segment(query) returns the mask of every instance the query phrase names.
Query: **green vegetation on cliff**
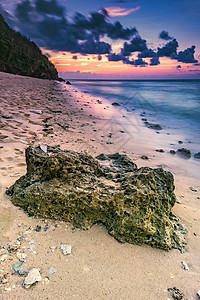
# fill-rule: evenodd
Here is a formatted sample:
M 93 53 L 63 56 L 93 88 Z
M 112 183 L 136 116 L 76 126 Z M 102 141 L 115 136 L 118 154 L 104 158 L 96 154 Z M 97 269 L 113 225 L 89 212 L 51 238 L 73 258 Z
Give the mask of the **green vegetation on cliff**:
M 52 63 L 48 59 L 41 51 L 34 42 L 32 42 L 24 36 L 10 28 L 3 18 L 0 13 L 0 71 L 33 77 L 58 80 L 58 74 L 56 69 Z

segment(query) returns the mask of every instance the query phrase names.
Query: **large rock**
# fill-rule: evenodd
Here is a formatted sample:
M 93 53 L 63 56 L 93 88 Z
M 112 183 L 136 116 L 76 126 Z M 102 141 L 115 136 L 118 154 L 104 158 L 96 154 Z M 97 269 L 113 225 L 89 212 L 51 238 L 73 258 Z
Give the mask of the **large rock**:
M 71 222 L 74 226 L 85 229 L 89 228 L 95 223 L 100 222 L 104 224 L 111 235 L 121 242 L 127 242 L 135 244 L 140 244 L 144 243 L 149 245 L 167 250 L 173 248 L 177 248 L 181 249 L 184 245 L 185 237 L 185 231 L 179 219 L 172 214 L 171 210 L 175 203 L 176 199 L 174 192 L 174 184 L 173 175 L 169 172 L 164 171 L 162 168 L 154 169 L 146 167 L 138 169 L 136 165 L 125 155 L 116 154 L 107 156 L 109 160 L 101 162 L 104 166 L 96 159 L 88 155 L 71 151 L 63 151 L 58 148 L 48 146 L 45 152 L 39 147 L 35 148 L 31 147 L 27 148 L 26 152 L 27 174 L 19 179 L 13 186 L 8 189 L 7 193 L 12 196 L 12 202 L 16 205 L 21 207 L 31 216 L 38 216 L 67 221 Z

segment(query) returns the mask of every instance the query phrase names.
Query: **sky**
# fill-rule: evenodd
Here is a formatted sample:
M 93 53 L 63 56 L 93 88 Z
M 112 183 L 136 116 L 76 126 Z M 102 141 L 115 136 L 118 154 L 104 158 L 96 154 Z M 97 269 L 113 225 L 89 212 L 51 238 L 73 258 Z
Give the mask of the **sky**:
M 10 26 L 35 42 L 55 65 L 61 77 L 68 79 L 200 79 L 200 0 L 171 0 L 165 1 L 149 0 L 50 0 L 0 0 L 0 12 Z

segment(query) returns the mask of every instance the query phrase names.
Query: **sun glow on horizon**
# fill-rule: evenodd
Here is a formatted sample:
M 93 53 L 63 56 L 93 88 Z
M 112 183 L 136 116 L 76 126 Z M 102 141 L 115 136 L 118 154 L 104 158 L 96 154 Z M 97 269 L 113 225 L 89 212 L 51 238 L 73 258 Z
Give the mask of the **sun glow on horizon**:
M 88 73 L 102 76 L 105 75 L 106 77 L 110 76 L 110 78 L 115 77 L 118 75 L 121 77 L 126 76 L 132 77 L 137 76 L 152 77 L 152 78 L 161 76 L 162 77 L 166 76 L 166 77 L 170 76 L 179 77 L 183 75 L 191 75 L 192 72 L 191 69 L 195 72 L 199 71 L 197 67 L 191 66 L 189 64 L 179 63 L 175 60 L 170 59 L 165 57 L 160 57 L 160 64 L 155 66 L 134 66 L 125 64 L 121 61 L 116 62 L 112 61 L 108 61 L 107 55 L 101 55 L 100 61 L 98 55 L 84 55 L 78 54 L 74 56 L 70 53 L 66 52 L 58 52 L 48 51 L 50 55 L 50 60 L 56 67 L 60 75 L 67 73 L 82 74 Z M 150 65 L 150 58 L 145 58 L 145 61 Z M 130 58 L 131 59 L 137 59 L 137 53 Z M 177 69 L 177 65 L 179 66 Z

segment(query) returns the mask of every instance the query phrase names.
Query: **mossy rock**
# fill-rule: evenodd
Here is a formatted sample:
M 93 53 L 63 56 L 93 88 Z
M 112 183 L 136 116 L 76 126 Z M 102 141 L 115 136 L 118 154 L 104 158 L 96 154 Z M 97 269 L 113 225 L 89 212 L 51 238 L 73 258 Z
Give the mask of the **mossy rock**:
M 111 235 L 121 242 L 128 242 L 134 244 L 147 244 L 151 246 L 167 250 L 174 248 L 183 249 L 185 242 L 185 235 L 186 231 L 178 218 L 172 214 L 171 210 L 175 203 L 174 184 L 173 174 L 165 171 L 161 168 L 153 169 L 146 167 L 138 169 L 135 163 L 130 160 L 126 155 L 121 155 L 117 153 L 113 155 L 108 155 L 107 166 L 103 165 L 96 159 L 88 155 L 71 151 L 63 151 L 58 148 L 47 146 L 47 152 L 42 151 L 39 147 L 27 147 L 26 154 L 27 172 L 25 176 L 21 177 L 13 186 L 8 189 L 7 193 L 12 196 L 12 200 L 13 204 L 22 207 L 29 215 L 49 218 L 71 222 L 74 226 L 85 229 L 89 228 L 94 224 L 100 222 L 104 224 Z

